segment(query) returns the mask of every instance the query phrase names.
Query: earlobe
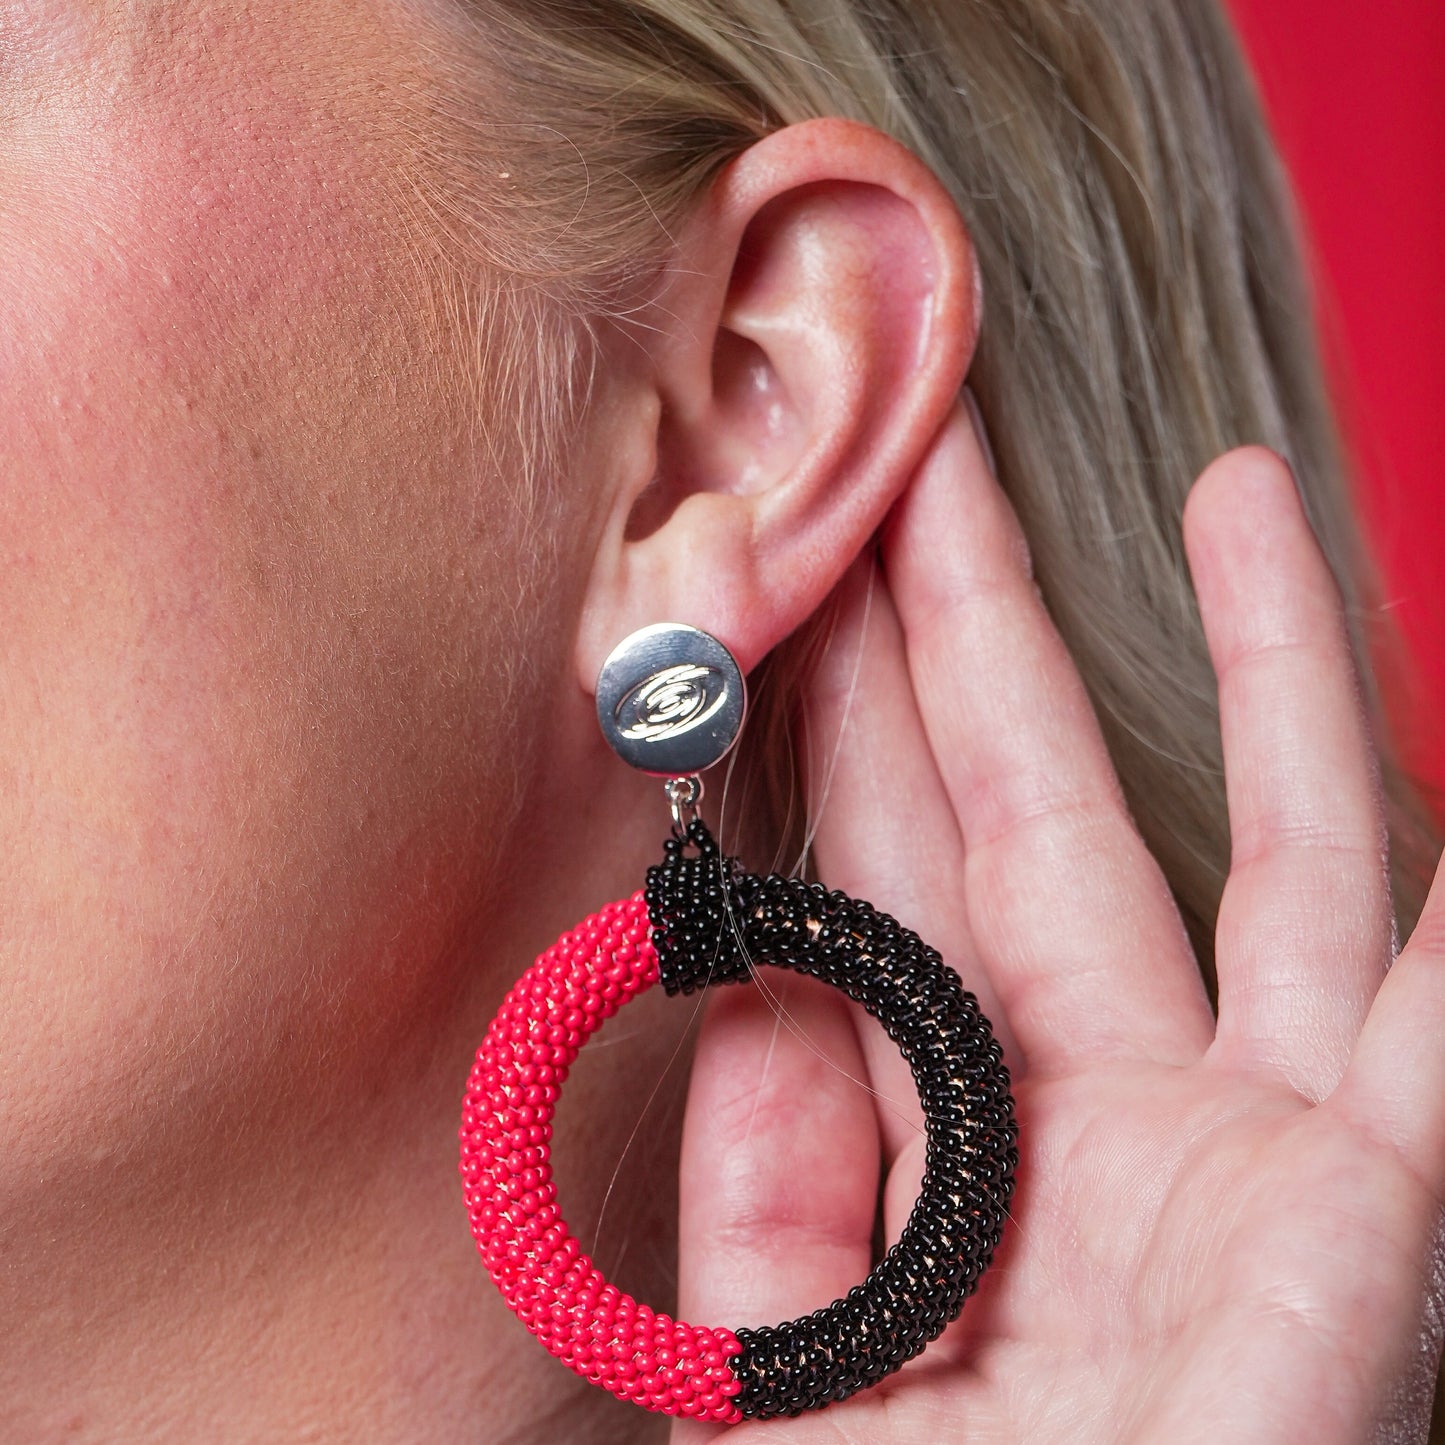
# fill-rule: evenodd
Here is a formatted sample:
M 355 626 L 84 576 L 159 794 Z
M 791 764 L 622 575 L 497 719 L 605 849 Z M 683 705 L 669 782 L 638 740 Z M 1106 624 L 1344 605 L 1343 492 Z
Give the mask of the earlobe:
M 650 429 L 650 467 L 617 477 L 612 516 L 598 547 L 579 634 L 578 677 L 589 689 L 611 645 L 635 628 L 661 620 L 688 622 L 720 637 L 748 670 L 820 606 L 906 485 L 962 384 L 978 328 L 978 294 L 972 248 L 952 200 L 926 166 L 892 138 L 855 122 L 829 118 L 790 126 L 755 144 L 724 171 L 678 240 L 672 264 L 637 337 L 647 353 L 624 423 Z

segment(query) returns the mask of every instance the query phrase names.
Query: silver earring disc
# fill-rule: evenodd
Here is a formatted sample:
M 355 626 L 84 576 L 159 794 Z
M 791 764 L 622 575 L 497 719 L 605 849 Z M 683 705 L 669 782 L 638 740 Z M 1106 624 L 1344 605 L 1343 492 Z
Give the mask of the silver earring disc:
M 708 633 L 683 624 L 663 623 L 646 627 L 626 637 L 608 657 L 599 674 L 596 696 L 598 722 L 607 741 L 625 762 L 651 775 L 675 777 L 698 773 L 724 758 L 740 734 L 746 708 L 746 685 L 736 660 L 724 645 Z

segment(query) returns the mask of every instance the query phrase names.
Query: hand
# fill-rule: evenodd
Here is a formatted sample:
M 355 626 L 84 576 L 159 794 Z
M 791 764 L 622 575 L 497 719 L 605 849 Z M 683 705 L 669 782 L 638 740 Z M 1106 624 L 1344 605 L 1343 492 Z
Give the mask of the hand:
M 920 1358 L 874 1389 L 812 1416 L 734 1427 L 755 1445 L 825 1442 L 1130 1442 L 1355 1445 L 1393 1424 L 1391 1439 L 1423 1438 L 1439 1340 L 1435 1247 L 1445 1175 L 1445 892 L 1439 878 L 1416 934 L 1395 962 L 1378 783 L 1336 591 L 1283 462 L 1258 448 L 1222 456 L 1197 481 L 1184 519 L 1189 556 L 1218 679 L 1234 857 L 1217 927 L 1218 1023 L 1163 876 L 1132 825 L 1082 684 L 1030 581 L 1022 536 L 961 406 L 944 427 L 885 535 L 880 576 L 850 579 L 841 625 L 809 708 L 815 733 L 840 740 L 814 846 L 821 878 L 894 914 L 943 951 L 994 1021 L 1014 1075 L 1021 1153 L 1012 1217 L 994 1264 L 958 1322 Z M 714 1324 L 775 1324 L 829 1302 L 866 1275 L 881 1166 L 886 1233 L 899 1233 L 921 1176 L 920 1118 L 910 1073 L 879 1027 L 828 989 L 768 969 L 768 989 L 718 989 L 695 1060 L 683 1165 L 682 1315 Z M 682 1424 L 675 1445 L 708 1440 L 716 1428 Z

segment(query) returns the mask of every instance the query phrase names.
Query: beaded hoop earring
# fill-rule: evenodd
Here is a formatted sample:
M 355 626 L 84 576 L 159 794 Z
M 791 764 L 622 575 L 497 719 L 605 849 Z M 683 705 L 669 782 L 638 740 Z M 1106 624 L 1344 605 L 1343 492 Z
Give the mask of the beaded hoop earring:
M 1001 1236 L 1018 1155 L 1009 1077 L 986 1018 L 935 949 L 871 904 L 795 879 L 750 874 L 722 852 L 696 811 L 701 798 L 700 771 L 726 755 L 741 728 L 746 694 L 740 672 L 722 643 L 694 629 L 665 623 L 632 635 L 610 656 L 598 685 L 598 712 L 604 732 L 626 761 L 667 778 L 675 826 L 642 891 L 602 908 L 543 952 L 508 994 L 480 1049 L 467 1086 L 460 1137 L 464 1194 L 477 1247 L 509 1306 L 552 1353 L 585 1378 L 652 1411 L 729 1423 L 794 1414 L 841 1400 L 891 1374 L 941 1333 L 971 1295 Z M 587 1037 L 626 1002 L 659 981 L 670 996 L 748 979 L 761 964 L 789 968 L 835 985 L 878 1019 L 910 1064 L 926 1118 L 926 1167 L 920 1195 L 902 1235 L 864 1281 L 831 1305 L 773 1329 L 710 1329 L 659 1315 L 608 1283 L 573 1238 L 559 1211 L 549 1163 L 551 1124 L 561 1084 Z

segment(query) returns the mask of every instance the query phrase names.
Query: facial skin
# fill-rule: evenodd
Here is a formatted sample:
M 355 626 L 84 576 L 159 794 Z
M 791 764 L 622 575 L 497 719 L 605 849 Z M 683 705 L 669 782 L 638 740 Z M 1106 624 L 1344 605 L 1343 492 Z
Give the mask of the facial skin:
M 327 1012 L 395 1008 L 410 954 L 439 946 L 430 922 L 357 900 L 456 889 L 485 865 L 493 808 L 511 789 L 474 743 L 475 723 L 500 704 L 490 600 L 518 583 L 506 540 L 506 499 L 477 485 L 424 345 L 425 276 L 409 255 L 386 174 L 405 159 L 372 114 L 407 77 L 367 6 L 40 5 L 6 9 L 7 113 L 0 220 L 0 659 L 0 901 L 8 1138 L 51 1129 L 55 1091 L 83 1090 L 102 1112 L 84 1131 L 146 1108 L 144 1086 L 115 1101 L 105 1073 L 134 1038 L 205 1095 L 207 1074 L 278 1046 L 267 1030 L 298 992 Z M 218 992 L 256 1011 L 220 1060 L 194 1047 L 199 993 L 215 1008 Z M 4 1168 L 16 1189 L 31 1153 L 9 1149 Z M 474 526 L 480 501 L 501 502 L 501 526 Z M 386 923 L 387 940 L 355 936 L 364 915 Z M 349 978 L 340 958 L 366 959 L 370 976 Z M 94 1048 L 102 1029 L 119 1048 Z
M 34 1388 L 0 1387 L 11 1438 L 38 1438 L 100 1417 L 74 1373 L 59 1390 L 36 1371 L 52 1329 L 103 1358 L 115 1321 L 159 1293 L 177 1337 L 203 1328 L 184 1308 L 206 1278 L 236 1292 L 297 1258 L 258 1243 L 246 1272 L 220 1273 L 222 1221 L 268 1227 L 258 1202 L 367 1160 L 335 1139 L 338 1109 L 356 1121 L 430 1063 L 456 1021 L 457 1000 L 479 981 L 469 921 L 494 903 L 538 741 L 516 704 L 516 689 L 563 658 L 554 607 L 523 605 L 538 569 L 516 540 L 523 511 L 514 480 L 487 470 L 464 425 L 460 378 L 434 333 L 436 288 L 407 209 L 406 90 L 421 83 L 414 47 L 389 8 L 350 0 L 229 4 L 22 0 L 0 6 L 0 887 L 0 1315 L 26 1331 L 0 1351 Z M 423 1114 L 443 1162 L 451 1119 Z M 246 1351 L 212 1344 L 241 1368 Z

